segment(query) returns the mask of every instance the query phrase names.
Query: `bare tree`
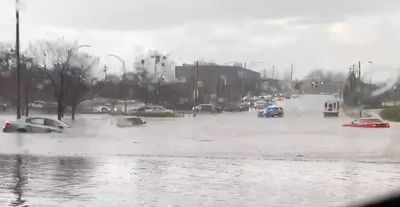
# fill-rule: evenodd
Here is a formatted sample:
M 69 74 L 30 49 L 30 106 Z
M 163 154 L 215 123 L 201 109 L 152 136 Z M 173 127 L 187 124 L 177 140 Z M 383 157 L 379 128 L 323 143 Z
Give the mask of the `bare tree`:
M 25 111 L 25 116 L 29 116 L 29 104 L 30 98 L 34 95 L 38 96 L 37 90 L 37 86 L 43 83 L 44 79 L 46 78 L 42 70 L 38 66 L 33 63 L 33 59 L 23 52 L 20 58 L 20 62 L 22 73 L 22 91 L 25 108 L 21 108 Z M 13 103 L 16 101 L 15 92 L 16 88 L 15 77 L 15 50 L 9 47 L 0 46 L 0 96 L 8 101 L 8 102 Z
M 62 39 L 50 42 L 38 42 L 38 45 L 30 48 L 32 55 L 38 64 L 42 64 L 46 71 L 48 79 L 49 79 L 53 87 L 54 96 L 57 102 L 57 117 L 60 121 L 63 116 L 65 109 L 69 106 L 73 106 L 75 108 L 81 101 L 83 94 L 71 92 L 72 91 L 78 91 L 81 89 L 75 87 L 74 83 L 79 83 L 88 80 L 89 71 L 99 60 L 88 55 L 88 54 L 79 52 L 79 46 L 77 42 L 67 42 Z M 77 87 L 82 86 L 81 83 Z M 66 94 L 68 94 L 68 98 L 67 100 Z
M 98 59 L 90 56 L 86 54 L 84 54 L 77 57 L 76 60 L 81 66 L 75 66 L 71 67 L 65 78 L 65 104 L 71 108 L 71 116 L 72 120 L 75 120 L 75 114 L 77 106 L 83 101 L 92 98 L 91 88 L 93 84 L 92 85 L 93 80 L 92 75 L 93 68 L 98 64 Z

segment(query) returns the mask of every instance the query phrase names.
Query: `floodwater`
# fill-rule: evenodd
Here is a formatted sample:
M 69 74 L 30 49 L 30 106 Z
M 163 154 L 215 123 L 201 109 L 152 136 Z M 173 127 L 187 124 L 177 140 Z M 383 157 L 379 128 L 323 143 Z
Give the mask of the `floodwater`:
M 193 117 L 159 119 L 155 118 L 146 119 L 147 126 L 128 128 L 118 128 L 115 124 L 115 117 L 104 115 L 80 115 L 69 130 L 62 134 L 0 134 L 0 206 L 343 206 L 365 202 L 400 190 L 400 139 L 397 135 L 400 125 L 393 123 L 391 129 L 368 129 L 344 128 L 340 125 L 352 121 L 352 118 L 342 115 L 338 118 L 323 118 L 322 113 L 323 102 L 331 97 L 316 95 L 305 95 L 299 98 L 282 102 L 285 109 L 285 117 L 266 119 L 257 117 L 256 112 L 228 113 L 212 115 L 203 114 Z M 0 125 L 12 116 L 0 116 Z

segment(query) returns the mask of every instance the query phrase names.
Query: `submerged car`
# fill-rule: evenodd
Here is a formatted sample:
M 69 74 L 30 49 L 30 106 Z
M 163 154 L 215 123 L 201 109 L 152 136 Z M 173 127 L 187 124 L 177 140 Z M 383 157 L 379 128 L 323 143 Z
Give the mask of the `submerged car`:
M 264 100 L 257 100 L 259 101 L 255 102 L 255 107 L 254 105 L 255 109 L 257 109 L 258 110 L 263 109 L 267 106 L 267 102 Z
M 241 102 L 240 105 L 240 111 L 249 111 L 250 110 L 251 102 L 245 101 L 243 102 Z
M 219 113 L 222 112 L 222 108 L 220 107 L 215 106 L 217 105 L 211 104 L 199 104 L 198 106 L 194 107 L 194 111 L 199 112 L 215 113 Z
M 140 126 L 145 124 L 147 123 L 140 118 L 135 116 L 129 116 L 127 117 L 119 117 L 117 120 L 117 126 L 120 127 L 125 127 Z
M 224 110 L 230 112 L 238 112 L 249 111 L 250 106 L 250 102 L 233 102 L 229 103 L 229 104 L 225 106 Z
M 283 117 L 284 112 L 282 107 L 274 106 L 276 105 L 272 105 L 265 108 L 265 109 L 258 112 L 258 117 L 268 117 L 266 118 L 273 117 Z
M 69 128 L 69 126 L 65 123 L 55 119 L 39 117 L 28 117 L 26 118 L 22 118 L 18 120 L 10 122 L 6 122 L 3 128 L 3 132 L 8 133 L 18 132 L 23 133 L 43 133 L 58 132 L 62 132 L 65 128 Z
M 347 127 L 351 127 L 368 128 L 390 128 L 390 124 L 382 121 L 382 120 L 375 118 L 362 118 L 357 120 L 356 120 L 348 124 L 345 124 L 342 126 Z

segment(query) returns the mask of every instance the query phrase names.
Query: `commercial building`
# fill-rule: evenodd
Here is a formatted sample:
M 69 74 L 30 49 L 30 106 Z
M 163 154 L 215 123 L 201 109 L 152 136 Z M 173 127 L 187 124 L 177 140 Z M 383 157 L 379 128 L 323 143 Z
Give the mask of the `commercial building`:
M 257 72 L 237 66 L 227 66 L 211 64 L 203 65 L 199 65 L 196 71 L 196 64 L 183 64 L 185 65 L 175 67 L 175 75 L 176 79 L 183 83 L 184 83 L 181 88 L 181 92 L 183 92 L 184 96 L 183 98 L 188 102 L 193 103 L 194 92 L 195 88 L 195 78 L 197 72 L 198 88 L 198 96 L 197 103 L 222 103 L 239 102 L 244 95 L 251 93 L 257 93 L 259 89 L 260 74 Z

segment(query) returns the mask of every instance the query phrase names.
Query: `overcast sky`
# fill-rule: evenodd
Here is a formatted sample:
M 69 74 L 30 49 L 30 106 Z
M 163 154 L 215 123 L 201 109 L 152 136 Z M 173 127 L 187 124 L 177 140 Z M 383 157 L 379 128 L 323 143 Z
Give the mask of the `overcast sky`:
M 221 64 L 233 61 L 247 61 L 248 66 L 257 70 L 267 68 L 270 75 L 272 64 L 280 71 L 288 70 L 293 62 L 296 76 L 300 77 L 312 69 L 321 68 L 339 71 L 344 70 L 360 59 L 364 64 L 371 60 L 375 66 L 399 67 L 400 50 L 400 0 L 223 0 L 68 0 L 21 0 L 21 36 L 24 46 L 36 40 L 64 38 L 68 40 L 77 40 L 81 44 L 88 44 L 93 47 L 84 49 L 100 56 L 103 62 L 115 67 L 116 62 L 105 54 L 113 53 L 123 57 L 131 69 L 134 57 L 153 49 L 168 53 L 179 63 L 191 63 L 198 59 L 217 62 Z M 14 42 L 15 30 L 14 0 L 0 0 L 0 42 Z

